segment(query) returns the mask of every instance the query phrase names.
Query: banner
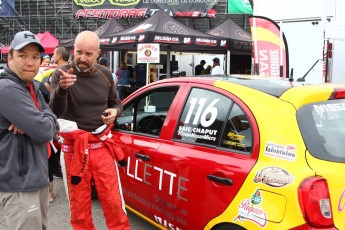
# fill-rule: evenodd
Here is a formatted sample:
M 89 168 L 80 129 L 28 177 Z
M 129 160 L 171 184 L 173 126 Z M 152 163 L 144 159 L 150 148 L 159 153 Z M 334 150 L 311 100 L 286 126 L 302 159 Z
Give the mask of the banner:
M 253 16 L 248 18 L 250 23 L 253 43 L 254 70 L 254 74 L 268 76 L 268 75 L 278 77 L 289 77 L 288 54 L 288 48 L 286 39 L 284 34 L 276 23 L 270 19 L 264 17 L 258 16 Z
M 204 1 L 196 0 L 120 0 L 73 0 L 73 15 L 76 19 L 81 18 L 137 18 L 150 17 L 159 10 L 161 10 L 173 17 L 191 17 L 196 18 L 200 17 L 215 18 L 217 13 L 218 0 L 202 0 Z
M 228 0 L 228 14 L 253 14 L 253 8 L 250 0 Z
M 6 17 L 15 16 L 15 1 L 13 0 L 0 0 L 0 17 Z

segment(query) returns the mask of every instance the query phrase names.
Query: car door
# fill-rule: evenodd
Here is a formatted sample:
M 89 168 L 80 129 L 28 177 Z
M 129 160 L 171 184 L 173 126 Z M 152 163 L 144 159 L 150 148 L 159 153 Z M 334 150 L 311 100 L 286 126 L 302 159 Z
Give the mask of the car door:
M 150 216 L 151 213 L 152 203 L 150 199 L 151 195 L 152 179 L 151 175 L 154 168 L 153 162 L 157 150 L 161 144 L 160 133 L 162 127 L 169 110 L 173 105 L 179 86 L 164 85 L 160 85 L 149 90 L 145 90 L 140 93 L 134 93 L 125 101 L 123 114 L 118 118 L 113 132 L 114 138 L 124 152 L 128 164 L 126 168 L 120 169 L 120 174 L 123 192 L 126 204 L 136 211 L 146 216 Z
M 252 117 L 248 117 L 249 111 L 242 102 L 228 93 L 209 86 L 196 84 L 188 87 L 178 103 L 172 118 L 165 124 L 164 131 L 167 137 L 158 148 L 154 161 L 152 175 L 151 196 L 153 217 L 156 222 L 170 229 L 204 229 L 207 223 L 216 216 L 221 214 L 229 205 L 238 192 L 248 173 L 255 163 L 258 155 L 258 139 L 257 128 Z

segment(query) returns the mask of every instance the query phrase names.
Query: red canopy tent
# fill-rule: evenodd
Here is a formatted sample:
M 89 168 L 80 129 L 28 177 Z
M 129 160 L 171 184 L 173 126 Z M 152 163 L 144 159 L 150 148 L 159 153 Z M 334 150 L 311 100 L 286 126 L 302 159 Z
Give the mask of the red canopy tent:
M 35 34 L 38 39 L 40 39 L 42 45 L 45 49 L 45 52 L 43 53 L 49 54 L 53 54 L 54 50 L 59 44 L 59 40 L 49 32 L 47 31 L 45 31 L 47 32 Z M 10 49 L 10 46 L 6 46 L 0 50 L 2 54 L 6 53 L 9 53 Z

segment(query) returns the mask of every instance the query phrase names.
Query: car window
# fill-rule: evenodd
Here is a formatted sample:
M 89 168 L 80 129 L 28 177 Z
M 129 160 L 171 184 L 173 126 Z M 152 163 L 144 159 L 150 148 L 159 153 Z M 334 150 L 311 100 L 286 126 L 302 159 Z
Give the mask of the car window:
M 175 97 L 179 87 L 161 87 L 150 91 L 138 96 L 124 106 L 124 110 L 121 116 L 116 121 L 115 129 L 118 129 L 130 131 L 138 133 L 154 135 L 155 136 L 159 136 L 161 130 L 166 116 L 171 105 Z
M 235 103 L 231 109 L 230 114 L 226 123 L 225 129 L 222 135 L 222 139 L 220 145 L 222 147 L 234 150 L 242 151 L 250 153 L 252 149 L 252 129 L 249 122 L 248 118 L 240 107 Z
M 310 154 L 317 158 L 335 162 L 345 162 L 345 143 L 344 139 L 345 133 L 345 100 L 330 100 L 324 102 L 311 104 L 304 106 L 297 111 L 297 116 L 298 122 L 302 135 Z
M 174 139 L 185 142 L 209 145 L 215 147 L 221 147 L 231 150 L 235 150 L 247 152 L 251 152 L 252 140 L 252 131 L 247 117 L 237 104 L 233 103 L 231 99 L 219 93 L 208 90 L 197 88 L 193 88 L 185 105 L 177 127 L 175 132 Z
M 175 139 L 181 140 L 187 142 L 206 144 L 216 146 L 219 141 L 220 137 L 219 133 L 221 132 L 223 125 L 232 102 L 230 99 L 216 92 L 198 88 L 193 88 L 184 107 L 182 114 L 179 121 L 177 129 L 175 133 Z

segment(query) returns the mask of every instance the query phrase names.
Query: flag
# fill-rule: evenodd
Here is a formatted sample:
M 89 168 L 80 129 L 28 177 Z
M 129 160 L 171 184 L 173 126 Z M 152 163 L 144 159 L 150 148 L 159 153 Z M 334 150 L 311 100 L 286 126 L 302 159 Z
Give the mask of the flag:
M 286 39 L 284 34 L 281 30 L 277 23 L 267 18 L 259 16 L 253 16 L 249 17 L 250 24 L 253 43 L 254 71 L 254 73 L 258 75 L 282 77 L 289 77 L 288 54 L 288 48 Z
M 13 0 L 0 0 L 0 17 L 13 16 L 15 16 L 15 1 Z
M 228 0 L 228 14 L 253 14 L 253 8 L 251 3 L 250 0 Z

